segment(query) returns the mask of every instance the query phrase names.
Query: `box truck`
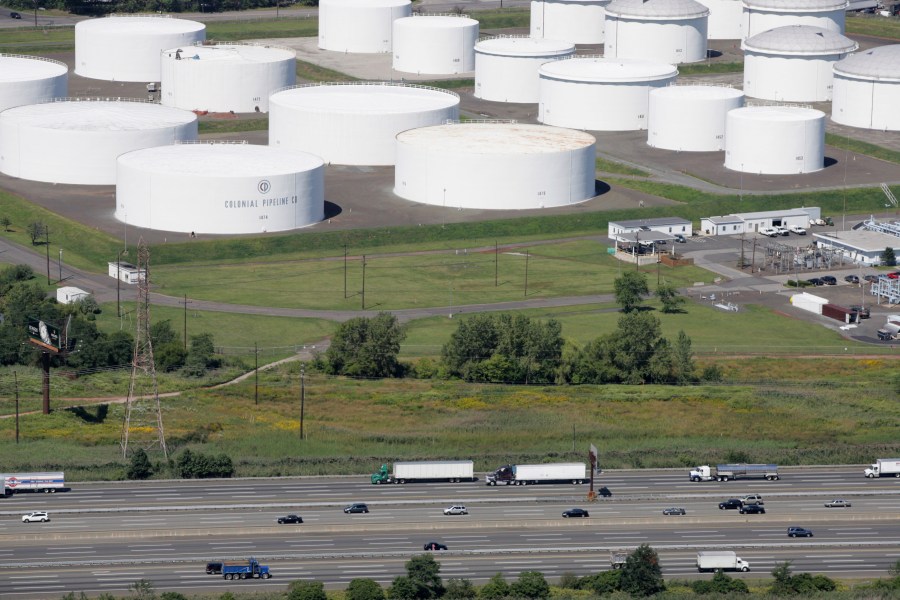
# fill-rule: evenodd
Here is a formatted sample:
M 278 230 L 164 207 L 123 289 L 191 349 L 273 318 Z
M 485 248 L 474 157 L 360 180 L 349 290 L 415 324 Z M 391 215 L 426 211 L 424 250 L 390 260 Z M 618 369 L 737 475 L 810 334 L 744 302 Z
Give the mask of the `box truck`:
M 505 465 L 486 475 L 485 480 L 487 485 L 497 485 L 502 483 L 506 485 L 525 485 L 543 483 L 561 483 L 582 484 L 588 480 L 587 472 L 585 463 L 549 463 L 545 464 L 523 465 Z
M 57 491 L 66 491 L 66 489 L 63 472 L 37 472 L 33 473 L 0 473 L 0 479 L 5 480 L 4 487 L 9 494 L 27 491 L 55 493 Z
M 731 551 L 700 551 L 697 555 L 697 566 L 698 572 L 723 570 L 750 571 L 750 565 L 737 556 L 735 552 Z
M 872 478 L 887 476 L 900 477 L 900 458 L 895 458 L 893 459 L 877 459 L 876 462 L 864 471 L 866 478 Z
M 737 479 L 762 478 L 771 481 L 779 480 L 778 468 L 775 464 L 721 464 L 716 466 L 714 472 L 710 466 L 698 466 L 691 470 L 689 474 L 690 481 L 696 482 L 703 481 L 726 481 Z
M 393 473 L 389 472 L 386 465 L 382 465 L 379 471 L 371 475 L 371 484 L 384 484 L 395 483 L 404 484 L 408 482 L 423 481 L 447 481 L 451 482 L 474 481 L 474 462 L 469 460 L 461 461 L 433 461 L 397 462 L 393 464 Z

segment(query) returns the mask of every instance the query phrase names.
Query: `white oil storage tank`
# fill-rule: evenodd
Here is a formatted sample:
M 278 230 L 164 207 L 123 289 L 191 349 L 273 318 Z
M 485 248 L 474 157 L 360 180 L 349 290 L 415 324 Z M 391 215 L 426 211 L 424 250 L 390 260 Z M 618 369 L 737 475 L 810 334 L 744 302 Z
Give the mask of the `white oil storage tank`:
M 875 47 L 866 51 L 856 53 L 833 65 L 834 79 L 832 110 L 831 116 L 834 122 L 850 126 L 877 130 L 900 131 L 900 66 L 900 44 Z
M 352 53 L 390 53 L 392 49 L 392 33 L 393 21 L 399 18 L 407 17 L 412 14 L 411 0 L 320 0 L 318 4 L 318 47 L 323 50 Z
M 743 10 L 742 35 L 745 39 L 774 28 L 791 25 L 808 25 L 843 33 L 845 28 L 846 11 L 849 6 L 849 0 L 743 0 Z
M 324 218 L 324 163 L 320 157 L 299 151 L 238 143 L 183 143 L 133 151 L 119 156 L 117 162 L 116 203 L 115 217 L 129 225 L 156 230 L 218 234 L 234 234 L 287 231 L 315 224 Z
M 759 174 L 798 174 L 815 172 L 824 169 L 825 114 L 821 111 L 801 106 L 747 106 L 730 111 L 726 118 L 726 141 L 725 167 L 735 171 Z
M 475 46 L 475 97 L 496 102 L 535 103 L 539 102 L 539 82 L 538 71 L 541 65 L 550 61 L 573 56 L 576 49 L 573 43 L 547 39 L 519 36 L 500 36 L 479 41 Z
M 395 20 L 393 32 L 393 69 L 400 72 L 434 74 L 439 75 L 465 73 L 473 72 L 475 67 L 474 47 L 479 35 L 479 22 L 465 15 L 447 14 L 436 14 L 432 15 L 417 15 Z
M 599 44 L 604 43 L 605 7 L 612 0 L 532 0 L 530 10 L 530 37 L 565 41 L 577 44 Z
M 190 110 L 245 113 L 254 112 L 268 112 L 268 98 L 273 91 L 296 84 L 296 56 L 293 50 L 276 46 L 244 43 L 223 43 L 187 46 L 163 51 L 161 55 L 161 91 L 160 100 L 163 105 Z
M 673 64 L 698 62 L 707 59 L 707 24 L 709 8 L 694 0 L 614 0 L 606 8 L 606 15 L 604 55 L 608 58 L 629 58 L 656 61 Z
M 143 148 L 172 144 L 179 141 L 196 139 L 199 131 L 195 113 L 140 100 L 76 99 L 61 99 L 57 101 L 12 108 L 0 113 L 0 172 L 10 176 L 33 181 L 72 184 L 113 185 L 116 179 L 116 159 L 120 154 Z
M 65 63 L 41 57 L 6 54 L 0 54 L 0 112 L 12 107 L 39 103 L 66 96 L 68 85 L 68 68 Z
M 447 124 L 410 130 L 397 135 L 397 157 L 394 192 L 402 198 L 415 202 L 448 208 L 493 209 L 534 209 L 569 205 L 585 201 L 595 195 L 595 137 L 583 132 L 539 125 L 508 122 L 470 122 Z
M 726 116 L 729 111 L 744 106 L 744 92 L 730 87 L 710 85 L 673 85 L 651 90 L 649 100 L 648 146 L 677 151 L 721 151 L 725 149 Z
M 777 28 L 758 34 L 741 43 L 745 55 L 744 66 L 744 92 L 750 97 L 768 100 L 810 102 L 832 100 L 833 65 L 858 48 L 857 43 L 837 32 L 807 25 L 792 25 Z
M 160 82 L 160 53 L 166 49 L 192 45 L 205 39 L 206 25 L 195 21 L 173 18 L 166 15 L 112 15 L 105 18 L 91 19 L 78 22 L 75 27 L 75 74 L 88 78 L 111 81 L 138 82 Z
M 381 82 L 353 82 L 347 83 L 311 84 L 298 86 L 279 91 L 270 97 L 269 130 L 269 145 L 304 151 L 320 156 L 328 163 L 351 165 L 394 165 L 396 152 L 396 135 L 404 130 L 439 124 L 459 117 L 459 96 L 455 92 L 413 84 Z
M 678 70 L 671 64 L 633 59 L 615 59 L 576 56 L 572 58 L 545 63 L 540 69 L 538 120 L 544 124 L 578 129 L 609 131 L 646 130 L 649 104 L 649 94 L 652 89 L 664 87 L 675 81 Z
M 741 0 L 696 0 L 709 9 L 710 13 L 708 19 L 708 40 L 742 39 L 743 4 Z

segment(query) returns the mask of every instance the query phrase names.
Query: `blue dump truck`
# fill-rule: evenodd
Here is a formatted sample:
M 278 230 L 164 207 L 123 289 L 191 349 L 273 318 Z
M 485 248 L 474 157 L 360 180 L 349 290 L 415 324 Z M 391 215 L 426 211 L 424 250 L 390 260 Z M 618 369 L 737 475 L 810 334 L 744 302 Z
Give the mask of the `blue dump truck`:
M 221 572 L 224 579 L 249 579 L 254 578 L 267 579 L 271 578 L 268 565 L 260 565 L 255 558 L 251 557 L 245 561 L 225 561 L 222 565 Z

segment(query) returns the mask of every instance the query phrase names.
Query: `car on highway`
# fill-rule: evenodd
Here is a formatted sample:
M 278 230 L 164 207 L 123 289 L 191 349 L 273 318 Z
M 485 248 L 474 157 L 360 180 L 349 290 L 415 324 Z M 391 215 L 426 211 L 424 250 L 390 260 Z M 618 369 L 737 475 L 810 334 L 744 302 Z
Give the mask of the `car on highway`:
M 562 518 L 585 518 L 589 517 L 588 511 L 580 508 L 573 508 L 562 512 Z
M 303 523 L 303 519 L 299 516 L 294 514 L 290 514 L 285 516 L 277 518 L 277 524 L 296 524 Z
M 825 275 L 820 277 L 824 284 L 829 285 L 836 285 L 837 281 L 835 277 L 829 275 Z
M 369 509 L 365 503 L 355 503 L 345 507 L 342 511 L 346 514 L 361 513 L 368 513 Z
M 801 527 L 789 527 L 787 531 L 788 537 L 813 537 L 813 533 L 811 530 Z
M 764 503 L 762 496 L 757 494 L 750 494 L 742 497 L 741 501 L 744 506 L 754 504 L 763 505 Z
M 22 517 L 22 523 L 41 522 L 46 522 L 50 520 L 49 513 L 42 511 L 34 511 L 27 514 Z
M 454 505 L 443 510 L 443 515 L 468 515 L 468 511 L 466 506 L 462 505 Z
M 427 542 L 423 547 L 424 550 L 441 551 L 448 549 L 446 545 L 436 542 Z
M 751 504 L 740 507 L 739 512 L 741 514 L 765 514 L 766 511 L 763 505 L 757 504 Z
M 22 18 L 20 13 L 13 11 L 14 12 L 10 12 L 10 18 L 15 19 L 20 19 Z
M 206 574 L 222 574 L 223 562 L 208 562 L 206 566 Z
M 852 275 L 847 275 L 843 278 L 845 282 L 853 284 L 857 284 L 861 281 L 857 275 L 854 275 L 850 274 Z
M 736 498 L 732 498 L 725 501 L 719 503 L 719 510 L 732 509 L 740 509 L 743 505 L 742 501 Z
M 665 515 L 686 515 L 686 510 L 681 507 L 671 507 L 663 509 L 662 514 Z
M 841 499 L 835 499 L 825 503 L 824 506 L 830 508 L 847 508 L 851 507 L 851 502 Z

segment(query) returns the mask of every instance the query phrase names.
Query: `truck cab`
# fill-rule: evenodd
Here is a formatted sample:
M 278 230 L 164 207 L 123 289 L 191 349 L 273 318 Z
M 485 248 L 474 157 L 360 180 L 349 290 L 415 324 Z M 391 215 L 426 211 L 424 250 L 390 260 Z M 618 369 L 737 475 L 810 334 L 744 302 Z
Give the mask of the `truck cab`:
M 712 470 L 710 466 L 697 466 L 690 471 L 689 477 L 691 482 L 710 481 L 716 478 L 712 475 Z
M 371 484 L 385 484 L 392 483 L 392 477 L 386 465 L 387 464 L 383 464 L 378 472 L 371 474 Z
M 487 485 L 495 486 L 502 482 L 508 485 L 515 481 L 515 472 L 512 465 L 505 465 L 500 467 L 492 473 L 488 473 L 485 478 L 485 481 Z

